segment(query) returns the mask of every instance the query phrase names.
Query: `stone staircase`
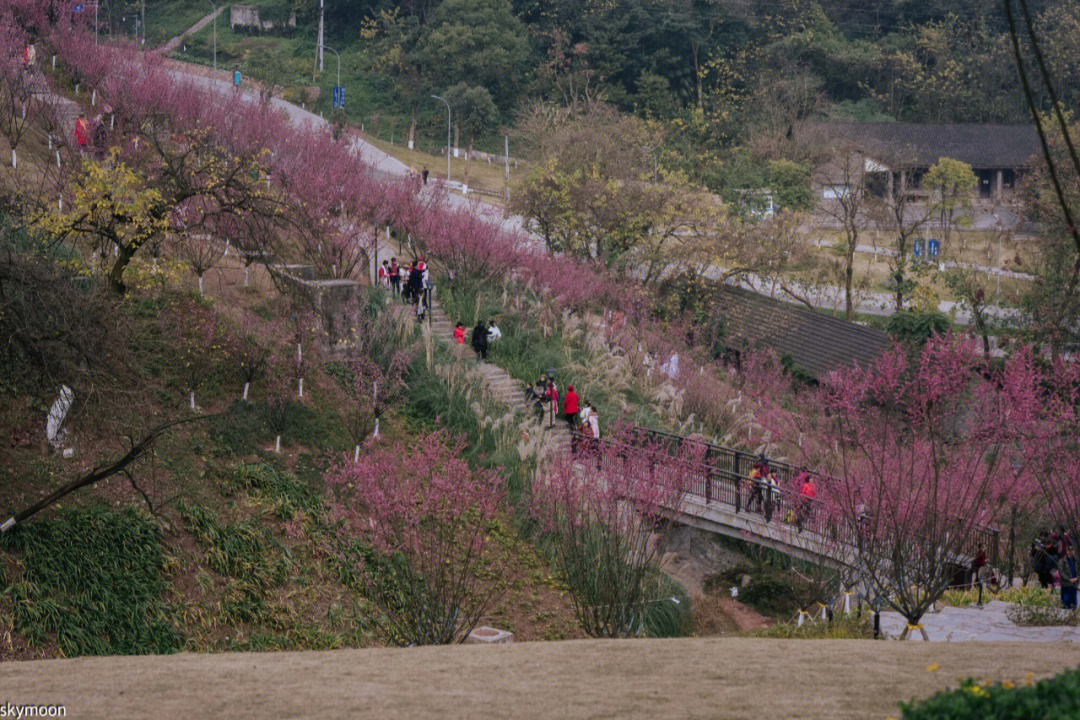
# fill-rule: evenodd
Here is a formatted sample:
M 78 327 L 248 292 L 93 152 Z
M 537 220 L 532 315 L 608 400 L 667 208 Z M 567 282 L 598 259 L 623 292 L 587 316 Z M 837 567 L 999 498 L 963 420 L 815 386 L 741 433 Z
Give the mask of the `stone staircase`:
M 513 409 L 522 411 L 526 417 L 534 418 L 534 410 L 531 404 L 526 402 L 524 396 L 524 383 L 511 377 L 507 371 L 490 362 L 482 362 L 477 359 L 477 367 L 486 387 L 495 399 Z M 549 412 L 541 429 L 544 435 L 544 446 L 548 453 L 563 453 L 571 451 L 571 435 L 566 422 L 557 416 L 552 424 Z M 449 344 L 454 345 L 453 333 L 454 323 L 438 303 L 433 301 L 430 311 L 430 317 L 432 336 Z M 457 349 L 463 357 L 476 357 L 470 346 L 466 344 Z M 468 340 L 471 329 L 467 329 L 466 339 Z

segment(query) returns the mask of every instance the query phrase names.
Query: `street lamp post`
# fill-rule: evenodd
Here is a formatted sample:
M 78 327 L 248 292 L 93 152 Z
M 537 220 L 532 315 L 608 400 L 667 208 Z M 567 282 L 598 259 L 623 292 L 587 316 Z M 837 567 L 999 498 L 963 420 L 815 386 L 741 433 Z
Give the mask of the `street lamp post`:
M 449 104 L 445 99 L 439 96 L 431 95 L 432 98 L 442 101 L 446 106 L 448 115 L 447 130 L 447 147 L 446 151 L 447 159 L 447 177 L 446 175 L 447 188 L 449 188 L 451 174 L 450 170 L 451 166 L 450 158 L 451 146 L 451 112 Z
M 340 60 L 340 56 L 338 52 L 332 48 L 324 44 L 321 46 L 324 50 L 328 50 L 334 53 L 337 59 L 337 85 L 340 86 L 341 85 L 340 78 L 340 73 L 341 67 Z
M 216 72 L 217 69 L 217 43 L 216 22 L 218 11 L 216 4 L 211 0 L 207 0 L 211 4 L 214 11 L 213 16 L 213 67 Z

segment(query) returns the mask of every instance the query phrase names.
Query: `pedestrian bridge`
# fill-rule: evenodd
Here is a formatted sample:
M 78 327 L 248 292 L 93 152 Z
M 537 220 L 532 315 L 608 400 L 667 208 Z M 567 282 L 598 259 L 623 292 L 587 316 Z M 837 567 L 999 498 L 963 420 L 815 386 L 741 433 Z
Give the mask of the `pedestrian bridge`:
M 775 471 L 781 487 L 773 489 L 771 503 L 765 484 L 749 476 L 757 456 L 752 453 L 644 428 L 635 428 L 631 435 L 640 438 L 640 445 L 656 449 L 648 455 L 651 473 L 661 474 L 680 450 L 690 444 L 705 448 L 700 469 L 691 473 L 692 479 L 677 508 L 670 508 L 670 515 L 676 522 L 779 551 L 802 560 L 835 567 L 853 567 L 856 561 L 854 529 L 840 525 L 824 511 L 821 501 L 802 498 L 789 489 L 800 469 L 787 463 L 766 459 L 771 470 Z M 987 528 L 970 537 L 957 564 L 967 564 L 980 545 L 986 548 L 990 563 L 998 561 L 999 531 Z M 822 493 L 827 493 L 829 480 L 811 471 Z M 601 440 L 605 446 L 614 445 L 613 440 Z

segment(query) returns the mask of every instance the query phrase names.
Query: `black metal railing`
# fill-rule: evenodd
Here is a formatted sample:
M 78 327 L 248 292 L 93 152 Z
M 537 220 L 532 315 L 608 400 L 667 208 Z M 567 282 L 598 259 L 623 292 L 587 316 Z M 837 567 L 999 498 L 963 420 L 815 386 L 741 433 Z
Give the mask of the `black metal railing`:
M 762 479 L 749 477 L 760 456 L 747 452 L 648 428 L 636 427 L 630 431 L 631 438 L 637 441 L 632 447 L 656 456 L 649 465 L 659 466 L 684 453 L 690 448 L 703 453 L 698 468 L 689 473 L 690 481 L 685 493 L 708 504 L 717 503 L 732 508 L 735 513 L 752 512 L 762 515 L 768 523 L 774 521 L 793 527 L 800 533 L 804 530 L 818 534 L 821 538 L 855 545 L 857 528 L 839 526 L 824 510 L 821 501 L 803 496 L 792 487 L 793 481 L 802 470 L 796 466 L 766 458 L 765 462 L 776 477 L 777 484 L 773 485 Z M 960 549 L 960 555 L 974 558 L 980 547 L 984 549 L 991 564 L 999 560 L 999 531 L 988 527 L 980 527 L 967 534 Z M 572 435 L 572 448 L 622 445 L 609 439 L 597 441 L 587 435 L 574 431 Z M 828 477 L 807 469 L 821 491 L 827 492 L 829 482 Z

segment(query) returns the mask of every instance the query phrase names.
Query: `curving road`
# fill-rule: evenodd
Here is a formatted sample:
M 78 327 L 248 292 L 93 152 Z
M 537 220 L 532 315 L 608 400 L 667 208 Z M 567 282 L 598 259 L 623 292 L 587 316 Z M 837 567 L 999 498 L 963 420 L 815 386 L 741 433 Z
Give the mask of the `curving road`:
M 169 61 L 168 72 L 178 79 L 191 82 L 210 91 L 223 94 L 238 92 L 253 102 L 258 101 L 258 93 L 249 87 L 234 88 L 229 74 L 177 61 Z M 505 230 L 526 235 L 542 248 L 542 238 L 530 230 L 526 219 L 484 202 L 448 192 L 444 200 L 451 208 L 468 208 L 484 214 L 489 220 Z M 371 165 L 375 174 L 394 179 L 407 177 L 413 172 L 408 166 L 358 136 L 352 135 L 351 148 Z M 836 286 L 804 286 L 792 281 L 789 286 L 804 296 L 814 307 L 842 311 L 844 307 L 843 288 Z M 891 293 L 855 290 L 854 301 L 856 312 L 869 315 L 886 316 L 893 314 L 894 300 Z M 275 96 L 270 102 L 296 126 L 327 127 L 328 121 L 316 114 Z M 772 281 L 753 274 L 744 275 L 739 284 L 760 294 L 795 304 L 799 301 L 780 291 Z M 938 310 L 964 324 L 972 322 L 972 314 L 959 303 L 952 301 L 940 301 Z M 1018 319 L 1021 313 L 1017 309 L 999 306 L 987 306 L 986 315 L 1002 320 Z M 722 267 L 711 273 L 718 278 L 724 275 Z M 1023 274 L 998 271 L 1002 276 L 1019 276 Z

